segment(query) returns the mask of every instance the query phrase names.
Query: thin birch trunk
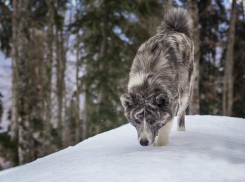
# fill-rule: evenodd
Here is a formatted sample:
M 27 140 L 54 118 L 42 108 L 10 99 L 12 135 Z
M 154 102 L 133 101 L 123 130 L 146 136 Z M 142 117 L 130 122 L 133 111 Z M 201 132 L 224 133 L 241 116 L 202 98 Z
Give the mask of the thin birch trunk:
M 18 91 L 17 92 L 18 86 L 18 76 L 17 69 L 18 51 L 18 19 L 17 21 L 18 15 L 18 0 L 13 0 L 13 4 L 12 27 L 12 97 L 11 116 L 11 139 L 12 141 L 17 140 L 18 134 L 18 111 L 17 107 Z
M 77 88 L 76 97 L 76 124 L 75 137 L 75 141 L 76 143 L 80 142 L 81 138 L 81 133 L 80 124 L 81 126 L 80 119 L 80 98 L 81 84 L 79 78 L 79 70 L 80 66 L 79 53 L 79 35 L 77 32 L 77 44 L 76 61 L 77 59 L 76 68 L 76 84 Z
M 200 31 L 198 26 L 199 22 L 199 12 L 198 5 L 196 0 L 188 0 L 189 10 L 189 12 L 193 20 L 193 30 L 192 37 L 194 44 L 194 66 L 196 74 L 196 76 L 194 84 L 193 89 L 190 106 L 189 107 L 189 113 L 193 115 L 194 114 L 200 114 L 200 103 L 199 88 L 199 84 L 200 76 L 199 69 L 200 51 L 200 44 L 199 46 L 200 38 Z
M 82 118 L 83 116 L 82 123 L 82 140 L 85 140 L 87 137 L 88 132 L 87 125 L 87 113 L 88 115 L 87 111 L 88 113 L 87 108 L 87 102 L 88 104 L 87 99 L 88 101 L 86 91 L 86 87 L 83 89 L 85 90 L 84 95 L 84 107 L 82 113 Z
M 233 58 L 234 48 L 235 34 L 236 14 L 236 0 L 233 0 L 232 5 L 232 9 L 231 13 L 230 20 L 228 35 L 227 47 L 225 59 L 225 69 L 223 87 L 223 115 L 232 116 L 233 98 L 233 68 L 234 62 Z

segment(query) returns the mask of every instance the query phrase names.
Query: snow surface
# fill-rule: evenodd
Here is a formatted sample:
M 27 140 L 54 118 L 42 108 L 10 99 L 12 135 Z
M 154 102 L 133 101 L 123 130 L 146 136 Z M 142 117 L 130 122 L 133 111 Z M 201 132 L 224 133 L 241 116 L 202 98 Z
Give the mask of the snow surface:
M 186 132 L 176 131 L 176 117 L 170 136 L 170 140 L 168 146 L 158 147 L 141 147 L 137 140 L 136 130 L 132 126 L 128 124 L 107 132 L 99 134 L 80 143 L 73 147 L 68 148 L 25 165 L 0 172 L 0 182 L 69 182 L 108 182 L 112 181 L 119 182 L 135 182 L 139 181 L 148 182 L 156 182 L 160 181 L 169 182 L 177 182 L 181 181 L 188 182 L 196 181 L 201 182 L 219 182 L 224 181 L 241 182 L 245 182 L 245 119 L 217 116 L 199 116 L 186 116 Z

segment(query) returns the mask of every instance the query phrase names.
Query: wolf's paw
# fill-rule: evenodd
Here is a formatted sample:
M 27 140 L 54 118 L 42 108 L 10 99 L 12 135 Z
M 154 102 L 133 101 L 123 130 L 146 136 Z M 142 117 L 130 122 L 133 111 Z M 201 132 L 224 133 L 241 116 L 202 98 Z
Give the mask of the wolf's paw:
M 178 131 L 185 131 L 185 127 L 179 127 L 178 125 L 177 130 Z
M 155 147 L 166 146 L 168 144 L 168 140 L 164 140 L 160 141 L 159 140 L 155 143 L 154 144 Z

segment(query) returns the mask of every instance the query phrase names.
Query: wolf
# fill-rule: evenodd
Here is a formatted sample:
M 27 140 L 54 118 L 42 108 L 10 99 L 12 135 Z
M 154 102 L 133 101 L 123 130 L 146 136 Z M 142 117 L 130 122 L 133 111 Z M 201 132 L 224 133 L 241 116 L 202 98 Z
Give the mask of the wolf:
M 177 114 L 177 126 L 178 131 L 185 131 L 185 116 L 186 110 L 190 102 L 190 98 L 192 93 L 192 89 L 195 77 L 194 62 L 194 45 L 191 38 L 192 30 L 192 20 L 187 10 L 180 8 L 172 8 L 165 14 L 163 22 L 160 25 L 157 30 L 157 34 L 148 40 L 140 46 L 133 61 L 129 75 L 128 92 L 119 97 L 124 108 L 125 115 L 128 120 L 137 130 L 139 143 L 143 146 L 148 146 L 154 144 L 156 146 L 162 146 L 168 143 L 169 134 L 173 121 L 174 116 Z

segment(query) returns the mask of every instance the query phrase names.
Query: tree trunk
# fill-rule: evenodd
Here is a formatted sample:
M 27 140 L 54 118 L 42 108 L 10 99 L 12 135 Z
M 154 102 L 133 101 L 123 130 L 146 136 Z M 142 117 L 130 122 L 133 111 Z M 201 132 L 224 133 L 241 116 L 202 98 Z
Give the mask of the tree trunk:
M 81 141 L 81 133 L 80 124 L 81 126 L 80 119 L 80 98 L 81 84 L 79 78 L 79 70 L 80 66 L 79 53 L 79 42 L 80 44 L 79 39 L 80 41 L 79 36 L 79 35 L 77 32 L 77 47 L 76 58 L 77 62 L 76 67 L 76 84 L 77 88 L 76 97 L 76 123 L 75 138 L 75 142 L 78 143 Z
M 223 115 L 232 116 L 233 96 L 233 67 L 234 63 L 233 58 L 234 47 L 235 35 L 236 13 L 236 0 L 233 0 L 232 5 L 232 9 L 231 13 L 230 20 L 228 35 L 227 47 L 225 59 L 225 71 L 224 75 L 223 92 Z
M 169 9 L 172 8 L 173 4 L 173 0 L 168 0 L 168 7 Z
M 107 52 L 108 42 L 107 38 L 108 39 L 106 31 L 106 25 L 103 25 L 102 30 L 102 42 L 100 50 L 100 58 L 103 58 L 106 54 Z M 101 102 L 102 104 L 105 98 L 104 97 L 103 89 L 100 89 L 98 96 L 98 101 L 99 105 Z M 101 62 L 100 67 L 100 71 L 104 71 L 106 69 L 105 67 L 105 63 L 103 62 Z
M 29 64 L 29 49 L 28 45 L 29 41 L 28 18 L 28 6 L 29 0 L 19 0 L 19 24 L 18 31 L 19 29 L 18 38 L 19 43 L 18 46 L 18 79 L 19 77 L 18 86 L 18 112 L 19 116 L 18 137 L 18 144 L 19 164 L 22 164 L 30 162 L 33 160 L 33 152 L 32 154 L 33 149 L 32 128 L 32 123 L 30 122 L 29 113 L 31 113 L 30 93 L 31 85 L 30 87 L 31 80 Z
M 64 42 L 64 34 L 62 30 L 61 35 L 61 66 L 60 80 L 61 86 L 60 84 L 61 91 L 59 96 L 60 98 L 60 104 L 62 109 L 64 107 L 63 100 L 65 92 L 65 78 L 66 62 L 66 48 Z M 66 136 L 68 131 L 67 125 L 66 127 L 66 122 L 65 118 L 62 118 L 62 139 L 64 146 L 68 146 L 67 145 L 68 140 L 67 142 Z
M 188 0 L 189 10 L 189 12 L 193 20 L 193 30 L 192 37 L 194 44 L 194 66 L 196 74 L 193 90 L 191 98 L 191 102 L 189 108 L 189 114 L 200 114 L 200 103 L 199 88 L 199 84 L 200 76 L 199 69 L 200 51 L 200 47 L 199 43 L 200 39 L 200 31 L 198 26 L 199 20 L 199 12 L 198 5 L 196 0 Z
M 108 41 L 107 28 L 109 20 L 109 10 L 106 4 L 105 3 L 104 9 L 104 13 L 105 17 L 104 22 L 102 26 L 102 40 L 100 50 L 99 58 L 101 59 L 107 54 L 108 46 Z M 98 98 L 98 114 L 100 114 L 103 106 L 106 101 L 106 98 L 103 87 L 99 89 Z M 100 63 L 100 67 L 99 68 L 101 72 L 107 71 L 108 72 L 105 61 L 103 60 L 104 61 Z M 100 126 L 98 123 L 96 126 L 96 130 L 95 132 L 96 134 L 100 132 Z
M 85 140 L 87 137 L 88 132 L 87 125 L 87 113 L 88 115 L 87 107 L 88 101 L 87 103 L 88 98 L 87 100 L 87 94 L 86 94 L 87 92 L 85 87 L 84 91 L 85 89 L 84 96 L 84 106 L 82 114 L 82 119 L 83 117 L 82 122 L 82 140 Z
M 57 83 L 57 90 L 58 108 L 58 112 L 57 116 L 58 122 L 58 126 L 57 124 L 59 136 L 61 140 L 61 145 L 65 144 L 66 142 L 66 137 L 64 125 L 65 120 L 64 122 L 62 115 L 63 111 L 63 99 L 65 87 L 64 78 L 65 71 L 66 53 L 64 46 L 64 37 L 63 30 L 59 32 L 60 31 L 56 30 L 56 44 L 57 54 L 56 52 L 57 60 L 57 67 L 56 71 Z
M 18 19 L 17 21 L 18 15 L 18 0 L 13 0 L 13 6 L 12 25 L 12 97 L 11 116 L 11 140 L 17 140 L 18 134 L 18 115 L 17 104 L 18 94 L 17 96 L 18 90 L 17 92 L 18 86 L 18 75 L 17 71 L 18 49 Z
M 56 93 L 58 105 L 57 116 L 57 123 L 58 141 L 58 147 L 59 149 L 62 144 L 62 138 L 61 140 L 62 134 L 62 126 L 61 122 L 62 118 L 62 100 L 61 93 L 62 95 L 62 90 L 60 90 L 60 84 L 61 86 L 60 79 L 60 60 L 61 59 L 60 52 L 60 45 L 59 36 L 59 32 L 56 26 L 55 40 L 56 44 Z
M 50 149 L 51 141 L 50 131 L 51 129 L 51 119 L 52 101 L 51 97 L 52 87 L 51 81 L 52 79 L 52 75 L 53 55 L 53 43 L 54 37 L 53 33 L 54 19 L 54 6 L 55 0 L 50 0 L 49 3 L 49 20 L 47 34 L 47 41 L 46 39 L 47 45 L 47 57 L 45 66 L 44 71 L 44 76 L 43 74 L 44 79 L 43 98 L 43 113 L 44 133 L 44 145 L 43 143 L 44 149 L 44 154 L 46 155 L 51 153 Z

